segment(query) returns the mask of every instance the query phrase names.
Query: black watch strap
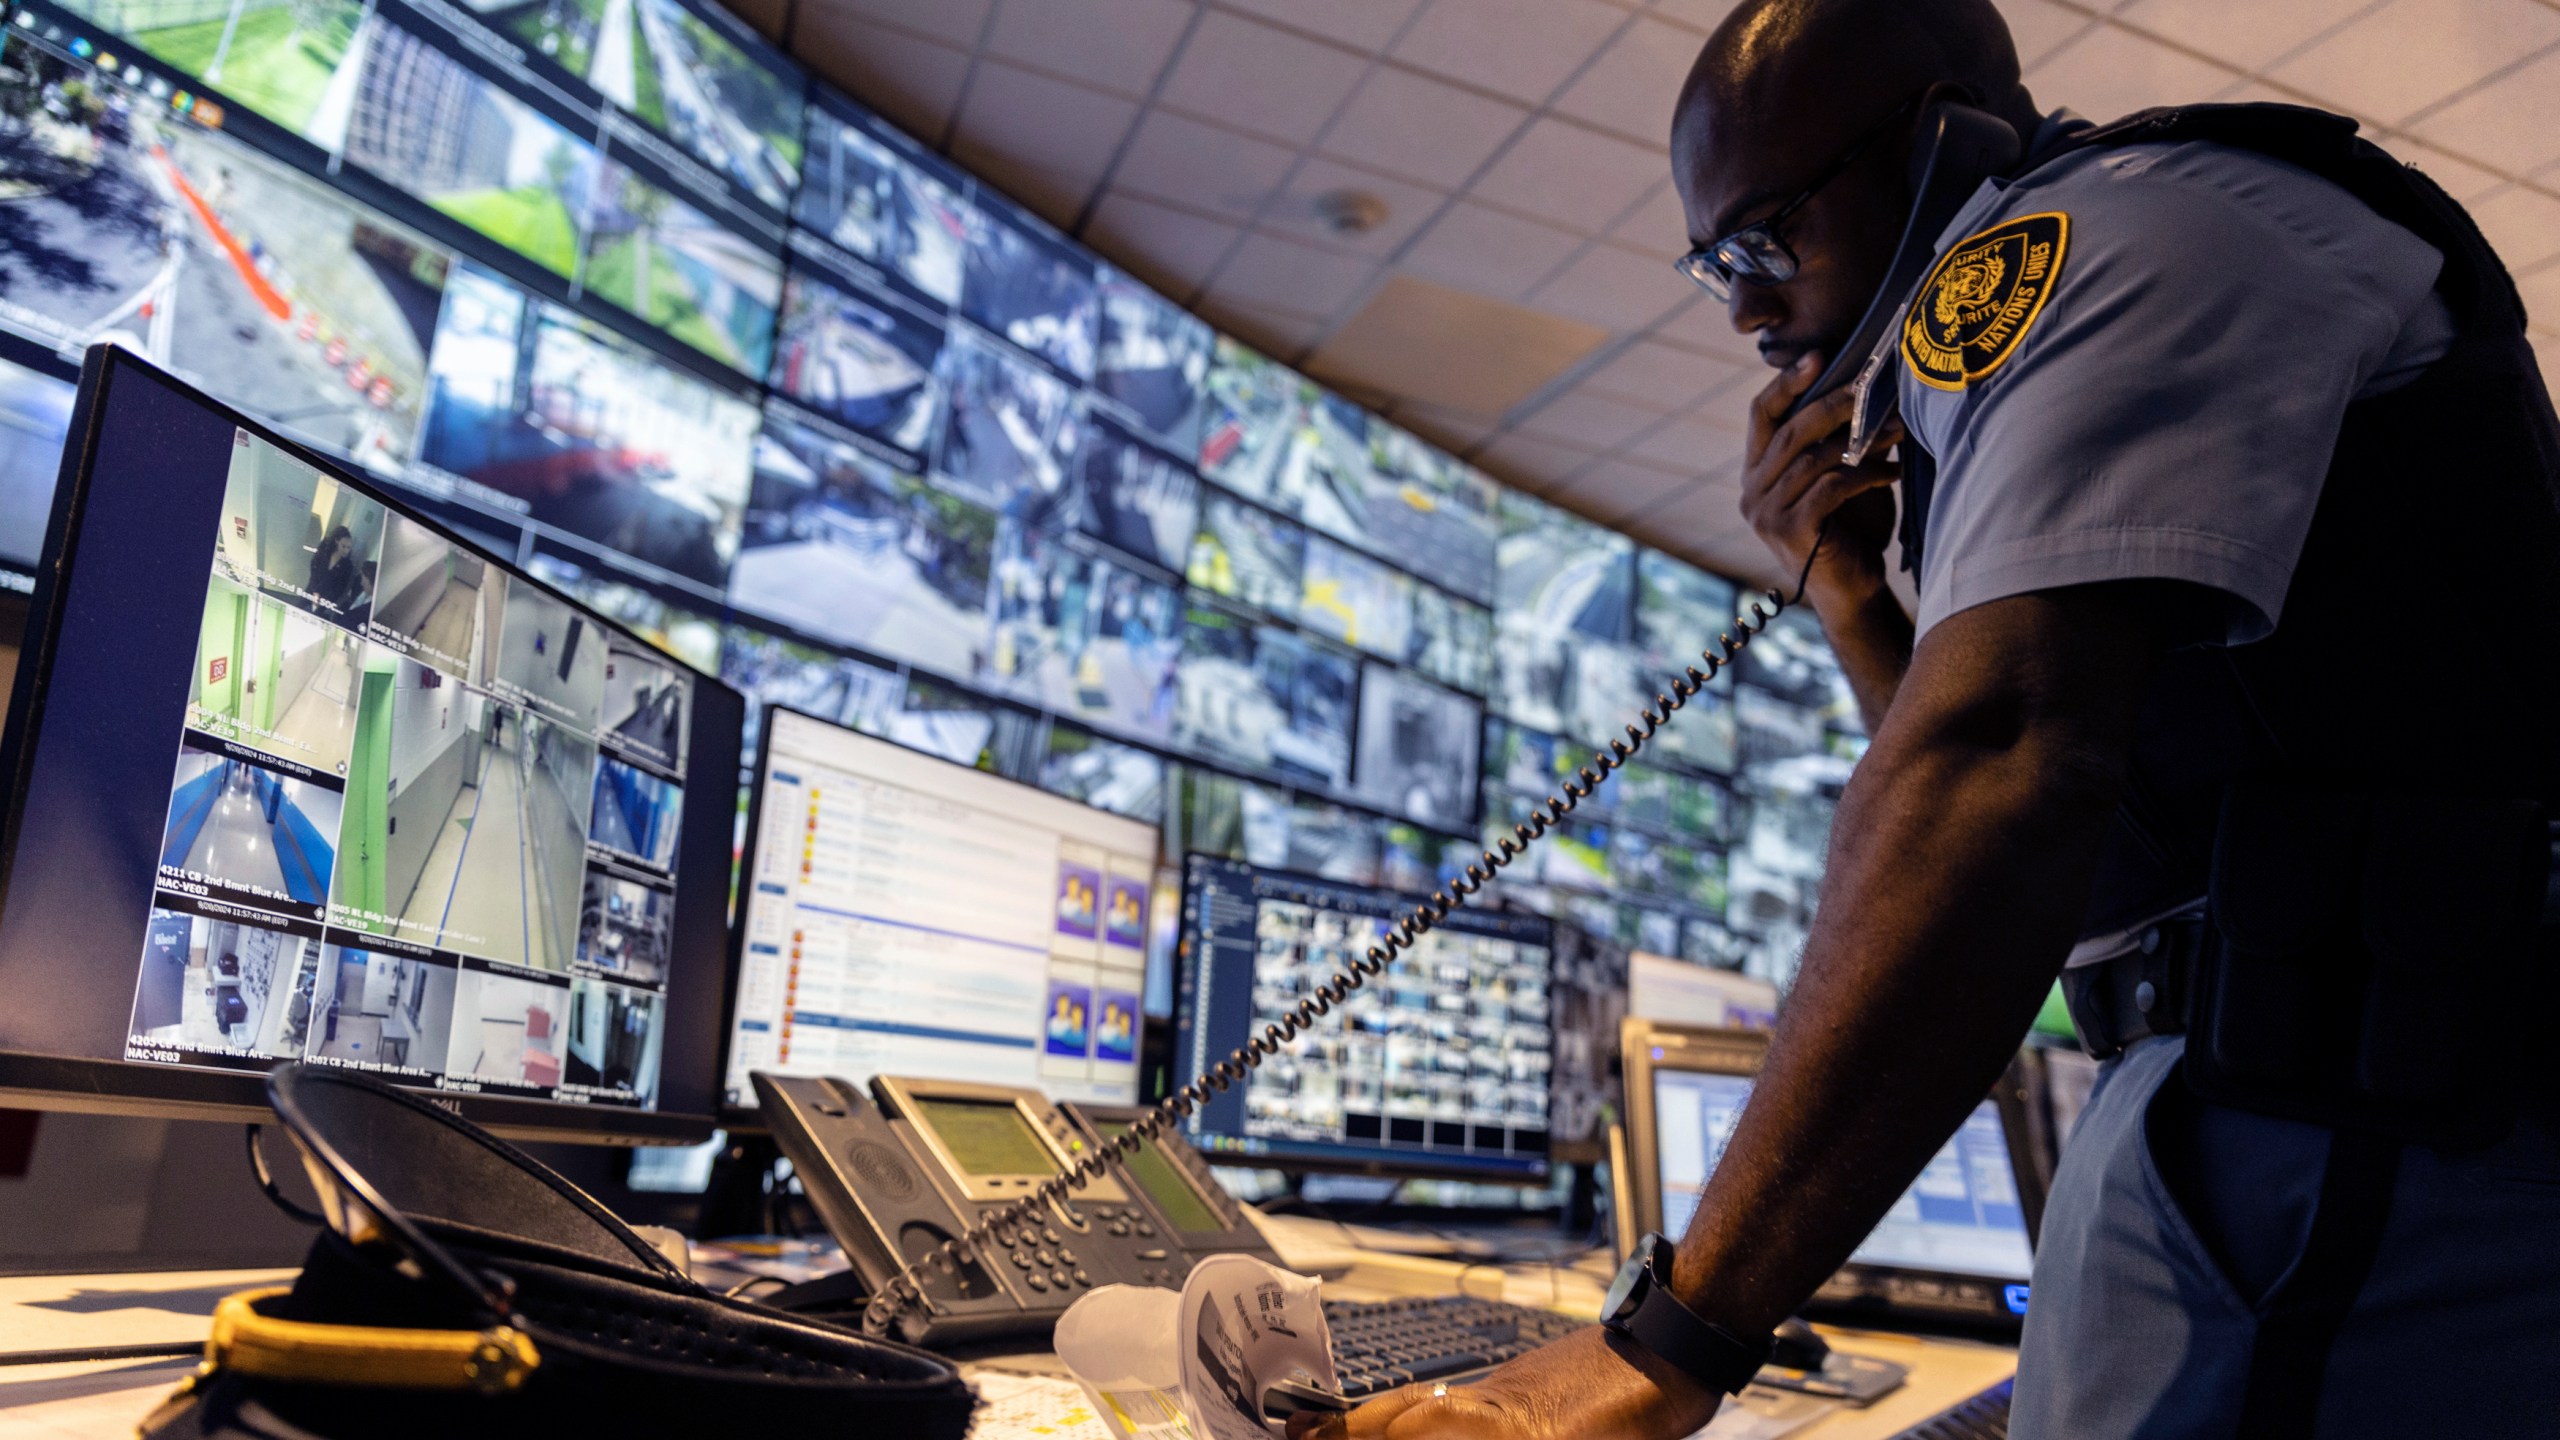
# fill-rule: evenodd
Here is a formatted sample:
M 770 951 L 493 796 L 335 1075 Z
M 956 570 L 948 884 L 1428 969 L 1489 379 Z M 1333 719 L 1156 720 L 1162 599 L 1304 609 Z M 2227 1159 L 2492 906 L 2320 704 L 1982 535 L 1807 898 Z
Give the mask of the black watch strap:
M 1748 1385 L 1770 1356 L 1774 1342 L 1770 1339 L 1748 1341 L 1696 1315 L 1668 1288 L 1672 1244 L 1657 1234 L 1646 1236 L 1628 1266 L 1645 1268 L 1620 1312 L 1605 1319 L 1609 1327 L 1699 1383 L 1725 1394 L 1734 1394 Z

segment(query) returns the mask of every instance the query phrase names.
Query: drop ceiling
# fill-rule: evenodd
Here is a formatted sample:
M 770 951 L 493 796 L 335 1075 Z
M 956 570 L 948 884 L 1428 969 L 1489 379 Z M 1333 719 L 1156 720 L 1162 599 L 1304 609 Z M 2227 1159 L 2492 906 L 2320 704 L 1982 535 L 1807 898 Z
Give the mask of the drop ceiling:
M 1506 480 L 1702 563 L 1765 580 L 1773 566 L 1736 511 L 1745 406 L 1763 377 L 1752 347 L 1668 263 L 1686 244 L 1664 142 L 1674 95 L 1693 55 L 1731 0 L 734 0 L 738 9 L 838 84 L 1248 342 L 1308 369 Z M 2105 118 L 2149 105 L 2212 99 L 2285 99 L 2343 110 L 2470 206 L 2525 288 L 2546 373 L 2560 371 L 2560 0 L 2002 0 L 2038 103 Z M 1385 202 L 1379 223 L 1356 235 L 1329 227 L 1317 197 L 1346 189 Z M 1422 363 L 1442 335 L 1448 362 Z

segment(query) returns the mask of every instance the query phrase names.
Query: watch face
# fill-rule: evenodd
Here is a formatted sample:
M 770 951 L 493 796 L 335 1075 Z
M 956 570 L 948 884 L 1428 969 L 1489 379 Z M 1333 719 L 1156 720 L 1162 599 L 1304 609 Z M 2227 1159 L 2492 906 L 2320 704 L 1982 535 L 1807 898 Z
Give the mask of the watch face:
M 1622 1266 L 1605 1296 L 1601 1311 L 1604 1321 L 1618 1321 L 1627 1318 L 1641 1301 L 1641 1293 L 1649 1276 L 1650 1248 L 1640 1243 L 1636 1252 Z

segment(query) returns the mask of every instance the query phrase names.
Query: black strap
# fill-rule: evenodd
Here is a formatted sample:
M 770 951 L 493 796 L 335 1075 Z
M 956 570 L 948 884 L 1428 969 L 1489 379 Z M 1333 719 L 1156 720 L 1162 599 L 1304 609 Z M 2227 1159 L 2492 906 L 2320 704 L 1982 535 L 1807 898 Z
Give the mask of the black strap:
M 2252 1353 L 2248 1386 L 2236 1434 L 2259 1440 L 2311 1440 L 2330 1352 L 2374 1263 L 2386 1227 L 2403 1150 L 2401 1143 L 2359 1131 L 2334 1131 L 2311 1233 L 2295 1270 L 2269 1298 Z

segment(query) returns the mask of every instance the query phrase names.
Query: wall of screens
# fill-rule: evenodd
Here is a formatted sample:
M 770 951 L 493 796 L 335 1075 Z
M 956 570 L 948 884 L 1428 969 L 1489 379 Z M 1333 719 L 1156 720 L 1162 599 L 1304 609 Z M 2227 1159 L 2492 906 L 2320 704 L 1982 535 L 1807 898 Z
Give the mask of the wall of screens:
M 0 69 L 0 584 L 34 560 L 79 351 L 122 342 L 280 428 L 414 492 L 431 511 L 746 691 L 1164 826 L 1169 855 L 1196 848 L 1361 882 L 1425 888 L 1551 790 L 1734 614 L 1730 583 L 1523 495 L 1211 328 L 798 68 L 707 0 L 30 0 L 9 9 Z M 1505 893 L 1631 945 L 1784 978 L 1810 916 L 1831 803 L 1855 755 L 1854 712 L 1818 630 L 1784 625 L 1754 646 L 1738 687 L 1700 698 Z

